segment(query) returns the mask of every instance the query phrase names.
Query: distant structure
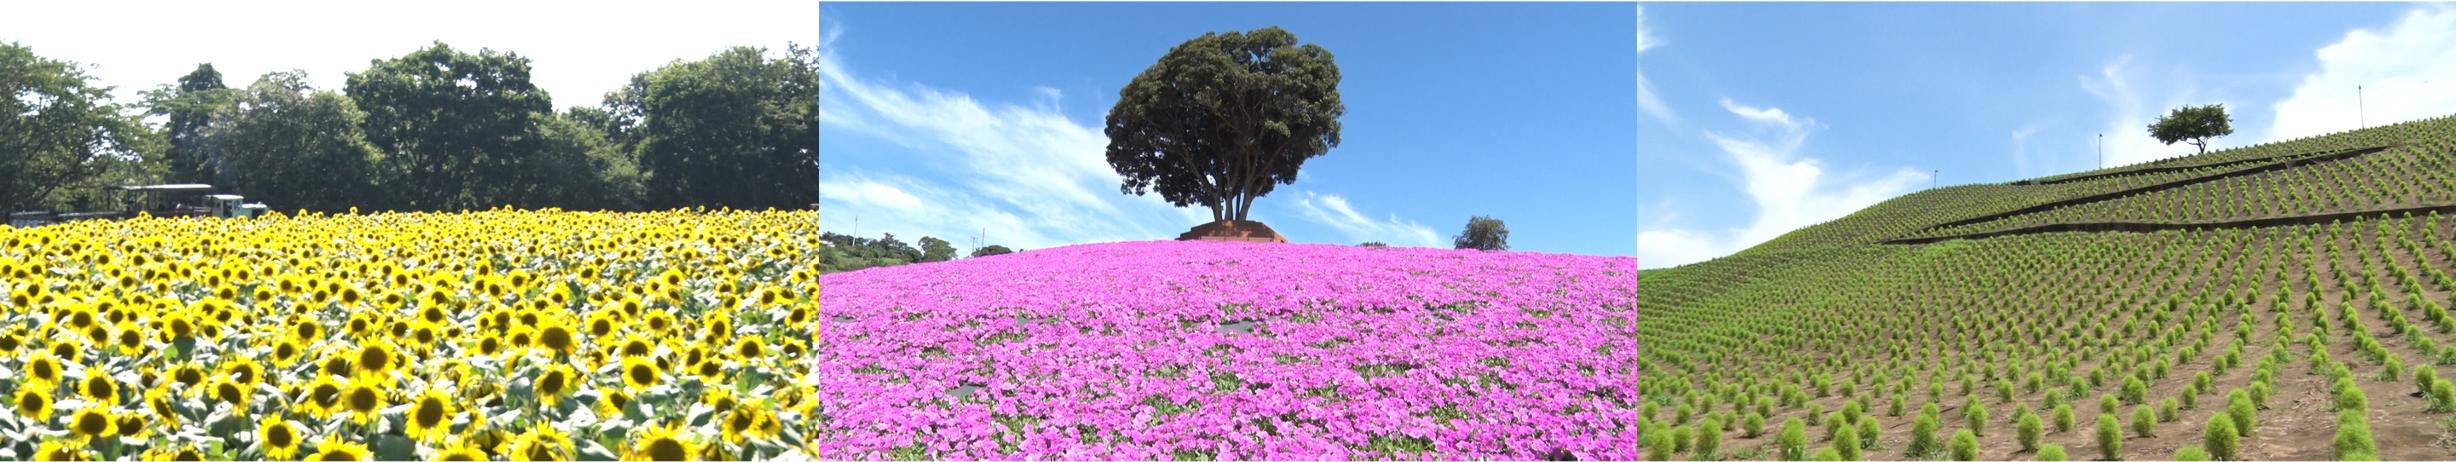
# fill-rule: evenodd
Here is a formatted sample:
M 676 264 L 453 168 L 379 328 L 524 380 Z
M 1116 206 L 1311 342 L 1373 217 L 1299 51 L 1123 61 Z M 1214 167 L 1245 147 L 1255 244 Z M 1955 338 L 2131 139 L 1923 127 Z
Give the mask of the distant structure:
M 1284 237 L 1261 222 L 1249 221 L 1221 220 L 1197 226 L 1185 233 L 1181 234 L 1178 240 L 1287 243 Z

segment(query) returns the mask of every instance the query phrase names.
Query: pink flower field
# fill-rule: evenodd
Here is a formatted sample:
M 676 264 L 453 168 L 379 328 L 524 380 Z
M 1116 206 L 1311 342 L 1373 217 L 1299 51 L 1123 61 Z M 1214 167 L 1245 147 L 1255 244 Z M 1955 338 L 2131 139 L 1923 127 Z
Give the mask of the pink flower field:
M 821 276 L 821 314 L 832 320 L 810 340 L 818 363 L 803 380 L 818 390 L 811 451 L 820 458 L 1101 459 L 1644 458 L 1646 383 L 1636 373 L 1645 364 L 1627 318 L 1636 261 L 1623 257 L 1340 245 L 1152 241 L 1081 245 L 984 258 L 882 268 Z

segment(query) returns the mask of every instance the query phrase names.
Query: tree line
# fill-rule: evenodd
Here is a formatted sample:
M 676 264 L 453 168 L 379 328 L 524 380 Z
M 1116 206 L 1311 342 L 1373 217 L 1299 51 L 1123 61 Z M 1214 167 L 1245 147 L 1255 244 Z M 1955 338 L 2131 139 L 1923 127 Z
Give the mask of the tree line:
M 633 75 L 626 86 L 605 94 L 600 104 L 554 110 L 547 93 L 530 82 L 531 60 L 515 53 L 491 50 L 462 51 L 439 41 L 403 56 L 373 60 L 337 89 L 313 87 L 302 70 L 272 72 L 233 88 L 210 63 L 142 95 L 141 102 L 117 102 L 74 62 L 45 58 L 17 43 L 0 43 L 0 134 L 0 210 L 106 210 L 97 188 L 118 184 L 205 183 L 282 211 L 451 211 L 501 207 L 582 210 L 643 210 L 701 206 L 756 210 L 807 208 L 817 197 L 817 68 L 814 50 L 791 45 L 782 54 L 758 47 L 732 47 L 698 60 L 679 60 Z

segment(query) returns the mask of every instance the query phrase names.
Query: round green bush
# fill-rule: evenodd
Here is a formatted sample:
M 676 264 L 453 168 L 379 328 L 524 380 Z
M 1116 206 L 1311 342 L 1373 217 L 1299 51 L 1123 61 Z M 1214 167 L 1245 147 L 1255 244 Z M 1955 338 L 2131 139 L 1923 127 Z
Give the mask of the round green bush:
M 2063 455 L 2063 445 L 2046 445 L 2046 447 L 2038 447 L 2038 462 L 2064 462 L 2071 459 L 2067 455 Z
M 2120 399 L 2123 404 L 2139 404 L 2145 401 L 2147 394 L 2147 384 L 2136 376 L 2127 376 L 2121 389 Z
M 2112 413 L 2103 413 L 2098 416 L 2098 422 L 2095 437 L 2104 460 L 2120 460 L 2120 454 L 2123 443 L 2120 425 Z
M 1690 443 L 1694 441 L 1694 433 L 1690 426 L 1679 426 L 1673 428 L 1671 432 L 1671 438 L 1674 452 L 1684 452 L 1689 449 Z
M 1672 432 L 1667 430 L 1657 430 L 1649 435 L 1647 440 L 1649 449 L 1648 460 L 1653 461 L 1670 461 L 1676 452 L 1676 443 L 1673 439 Z
M 2358 410 L 2342 410 L 2337 419 L 2337 427 L 2332 446 L 2338 460 L 2353 460 L 2348 455 L 2366 455 L 2376 459 L 2377 447 L 2367 420 L 2366 411 Z
M 2236 460 L 2236 451 L 2238 447 L 2239 437 L 2233 421 L 2230 417 L 2224 414 L 2213 415 L 2203 431 L 2203 446 L 2213 457 L 2226 460 Z
M 1745 438 L 1754 439 L 1761 436 L 1765 425 L 1765 417 L 1761 414 L 1752 412 L 1743 419 L 1742 429 Z
M 1822 403 L 1810 403 L 1805 414 L 1809 416 L 1822 416 L 1827 414 Z M 1812 426 L 1819 425 L 1822 421 L 1812 420 L 1806 423 Z
M 2336 410 L 2342 411 L 2349 410 L 2367 410 L 2368 406 L 2367 393 L 2354 384 L 2350 380 L 2342 381 L 2343 385 L 2336 397 Z
M 1695 441 L 1692 446 L 1695 450 L 1694 454 L 1700 456 L 1701 459 L 1708 458 L 1718 450 L 1724 431 L 1723 420 L 1709 415 L 1702 424 L 1695 436 Z
M 1984 406 L 1974 406 L 1964 410 L 1967 417 L 1968 429 L 1974 433 L 1983 435 L 1989 413 Z
M 1979 448 L 1976 435 L 1968 429 L 1964 429 L 1955 432 L 1950 443 L 1950 451 L 1951 460 L 1958 461 L 1973 461 L 1978 460 Z
M 2211 455 L 2197 446 L 2184 446 L 2177 449 L 2171 460 L 2179 462 L 2205 462 L 2211 460 Z
M 1896 393 L 1892 395 L 1890 399 L 1890 403 L 1887 409 L 1886 415 L 1890 417 L 1897 417 L 1902 416 L 1905 411 L 1906 399 L 1904 395 Z
M 2157 412 L 2157 419 L 2159 423 L 2168 422 L 2172 422 L 2179 419 L 2179 404 L 2177 398 L 2170 397 L 2160 401 Z
M 1922 415 L 1915 418 L 1911 431 L 1911 438 L 1907 448 L 1906 455 L 1910 457 L 1924 457 L 1941 449 L 1936 435 L 1939 425 L 1935 417 L 1928 415 Z
M 2111 414 L 2117 411 L 2119 404 L 2118 398 L 2112 394 L 2102 394 L 2099 402 L 2100 414 Z
M 2131 419 L 2130 425 L 2135 436 L 2147 438 L 2154 437 L 2154 429 L 2157 422 L 2153 409 L 2147 405 L 2135 406 Z
M 2052 412 L 2052 419 L 2056 433 L 2071 432 L 2075 424 L 2075 414 L 2069 404 L 2057 404 Z
M 2444 380 L 2434 381 L 2431 391 L 2428 395 L 2429 399 L 2428 410 L 2443 412 L 2456 410 L 2456 383 Z
M 1822 440 L 1831 441 L 1838 437 L 1838 433 L 1841 429 L 1852 428 L 1851 426 L 1840 412 L 1833 412 L 1825 415 L 1822 426 L 1823 432 Z
M 1861 440 L 1854 426 L 1844 424 L 1836 434 L 1831 446 L 1841 455 L 1841 460 L 1852 461 L 1862 460 L 1861 455 Z
M 2253 433 L 2253 428 L 2256 424 L 2256 410 L 2248 394 L 2237 388 L 2229 397 L 2229 403 L 2225 415 L 2233 420 L 2232 424 L 2238 435 L 2242 437 L 2250 437 Z
M 1836 449 L 1831 447 L 1824 447 L 1817 450 L 1805 460 L 1821 462 L 1843 461 L 1842 457 Z
M 2023 414 L 2016 425 L 2017 438 L 2022 452 L 2038 451 L 2043 429 L 2043 424 L 2040 418 L 2035 414 Z
M 2427 365 L 2414 368 L 2412 375 L 2413 380 L 2417 387 L 2417 392 L 2425 396 L 2429 396 L 2433 391 L 2433 384 L 2439 380 L 2434 369 L 2436 368 Z
M 1805 431 L 1805 423 L 1797 417 L 1788 417 L 1785 421 L 1780 431 L 1776 437 L 1776 445 L 1780 452 L 1780 457 L 1789 460 L 1798 460 L 1804 458 L 1808 443 Z
M 1861 420 L 1858 426 L 1858 435 L 1861 440 L 1860 447 L 1865 448 L 1874 446 L 1880 439 L 1881 426 L 1876 419 L 1870 418 Z

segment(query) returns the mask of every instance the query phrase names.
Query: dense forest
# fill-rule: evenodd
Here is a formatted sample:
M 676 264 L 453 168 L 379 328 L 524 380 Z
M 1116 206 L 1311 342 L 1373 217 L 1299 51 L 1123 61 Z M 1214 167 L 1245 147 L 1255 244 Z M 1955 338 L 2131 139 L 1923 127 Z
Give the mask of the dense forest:
M 641 210 L 682 208 L 789 209 L 810 207 L 817 195 L 817 66 L 813 50 L 791 45 L 781 54 L 759 47 L 737 47 L 639 72 L 596 105 L 554 109 L 547 93 L 530 82 L 531 60 L 509 51 L 466 51 L 439 42 L 400 56 L 373 60 L 338 88 L 316 88 L 296 69 L 230 82 L 209 63 L 146 92 L 140 101 L 116 101 L 75 61 L 43 57 L 27 46 L 0 42 L 0 105 L 0 209 L 61 211 L 106 209 L 98 189 L 114 184 L 209 183 L 222 193 L 241 194 L 281 212 L 436 211 L 491 209 Z

